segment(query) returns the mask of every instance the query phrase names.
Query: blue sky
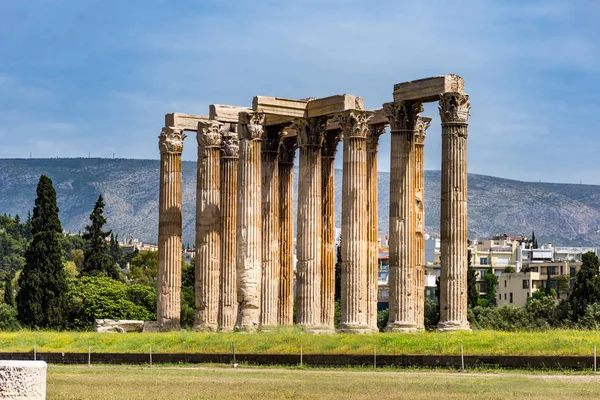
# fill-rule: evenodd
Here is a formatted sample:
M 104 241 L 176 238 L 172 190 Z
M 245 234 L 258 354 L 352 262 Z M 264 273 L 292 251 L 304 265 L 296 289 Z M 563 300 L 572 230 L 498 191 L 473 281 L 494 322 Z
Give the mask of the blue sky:
M 481 0 L 386 1 L 326 0 L 289 1 L 43 0 L 1 0 L 0 49 L 0 157 L 81 157 L 85 156 L 139 158 L 158 158 L 157 141 L 165 113 L 176 111 L 207 115 L 209 104 L 250 105 L 254 95 L 300 98 L 349 93 L 364 96 L 366 108 L 374 109 L 391 100 L 394 83 L 453 72 L 464 77 L 472 105 L 469 133 L 469 172 L 523 180 L 600 184 L 599 152 L 600 70 L 600 3 L 592 0 L 551 1 Z M 441 138 L 436 104 L 427 104 L 425 114 L 434 118 L 426 143 L 425 168 L 439 170 Z M 389 170 L 389 136 L 382 137 L 379 170 Z M 186 140 L 183 159 L 194 160 L 197 144 L 192 136 Z

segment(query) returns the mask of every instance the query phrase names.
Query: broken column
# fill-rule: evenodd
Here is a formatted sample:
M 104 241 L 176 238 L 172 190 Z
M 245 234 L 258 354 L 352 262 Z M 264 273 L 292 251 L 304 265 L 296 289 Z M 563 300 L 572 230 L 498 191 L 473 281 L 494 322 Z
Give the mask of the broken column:
M 322 236 L 323 243 L 321 249 L 321 314 L 322 324 L 334 330 L 335 302 L 335 223 L 334 219 L 335 207 L 334 199 L 335 195 L 334 170 L 334 162 L 338 144 L 341 139 L 341 132 L 338 130 L 326 132 L 322 150 L 322 193 L 323 199 Z
M 260 324 L 262 329 L 275 328 L 278 324 L 278 298 L 279 294 L 280 254 L 280 225 L 279 210 L 280 204 L 279 189 L 278 156 L 280 140 L 280 128 L 276 126 L 265 127 L 262 142 L 262 256 L 261 308 Z
M 470 330 L 469 323 L 467 319 L 467 270 L 468 262 L 467 257 L 468 235 L 467 200 L 467 148 L 468 120 L 470 108 L 468 95 L 454 92 L 449 92 L 440 96 L 439 108 L 442 125 L 441 205 L 440 222 L 441 250 L 440 305 L 440 319 L 437 329 L 446 331 L 465 330 Z
M 186 136 L 181 130 L 171 126 L 163 128 L 159 137 L 160 163 L 159 221 L 158 246 L 157 295 L 157 322 L 161 330 L 178 330 L 180 326 L 180 302 L 182 245 L 181 241 L 182 231 L 182 189 L 181 156 L 183 148 L 183 142 Z
M 237 235 L 237 260 L 236 264 L 237 274 L 237 290 L 238 312 L 236 324 L 236 329 L 249 332 L 256 331 L 259 327 L 260 319 L 262 244 L 262 227 L 261 204 L 262 200 L 261 181 L 261 140 L 263 133 L 264 114 L 256 112 L 240 112 L 238 129 L 239 139 L 238 192 Z
M 426 137 L 426 131 L 430 124 L 431 119 L 421 117 L 417 123 L 414 139 L 415 147 L 415 165 L 414 170 L 415 174 L 414 178 L 415 184 L 415 201 L 414 205 L 415 209 L 415 241 L 414 246 L 415 266 L 415 321 L 419 330 L 424 330 L 424 287 L 425 255 L 425 235 L 424 188 L 424 141 Z
M 410 332 L 417 329 L 415 317 L 415 287 L 414 224 L 414 204 L 415 200 L 414 189 L 414 138 L 420 112 L 423 108 L 421 102 L 411 102 L 403 101 L 383 104 L 390 123 L 391 132 L 390 197 L 389 226 L 389 317 L 386 331 Z
M 326 129 L 327 117 L 316 117 L 305 119 L 298 119 L 294 123 L 297 133 L 297 143 L 300 150 L 299 164 L 297 233 L 297 248 L 296 323 L 309 332 L 316 331 L 323 329 L 321 318 L 321 257 L 322 235 L 322 179 L 321 148 Z
M 199 331 L 214 332 L 218 329 L 219 290 L 221 239 L 220 180 L 221 123 L 214 120 L 199 121 L 197 134 L 198 148 L 196 210 L 196 241 L 195 282 L 196 311 L 195 316 L 194 329 Z
M 293 307 L 294 303 L 293 294 L 294 268 L 294 195 L 293 178 L 294 162 L 296 150 L 296 138 L 290 137 L 288 138 L 283 138 L 280 143 L 278 164 L 279 172 L 279 190 L 280 200 L 279 204 L 280 210 L 280 271 L 278 309 L 278 325 L 293 325 Z
M 343 113 L 337 118 L 342 127 L 344 147 L 343 156 L 342 211 L 342 228 L 341 251 L 342 255 L 341 292 L 341 312 L 340 331 L 348 333 L 367 333 L 374 332 L 374 328 L 367 326 L 367 223 L 367 176 L 366 161 L 367 157 L 366 144 L 369 120 L 372 116 L 372 112 L 354 110 Z
M 385 125 L 370 125 L 367 139 L 367 234 L 367 300 L 367 326 L 373 329 L 378 329 L 377 323 L 378 281 L 379 251 L 378 234 L 378 182 L 377 159 L 379 136 L 385 132 Z

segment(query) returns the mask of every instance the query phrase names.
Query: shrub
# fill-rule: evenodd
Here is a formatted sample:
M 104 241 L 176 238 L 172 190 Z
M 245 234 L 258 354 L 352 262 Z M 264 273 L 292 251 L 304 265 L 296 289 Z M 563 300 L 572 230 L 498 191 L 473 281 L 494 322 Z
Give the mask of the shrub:
M 380 332 L 383 332 L 388 322 L 389 314 L 389 309 L 386 308 L 386 309 L 378 311 L 377 316 L 377 325 L 379 329 Z
M 21 327 L 18 321 L 17 316 L 17 312 L 16 308 L 15 308 L 3 303 L 0 303 L 0 331 L 15 331 L 20 329 Z

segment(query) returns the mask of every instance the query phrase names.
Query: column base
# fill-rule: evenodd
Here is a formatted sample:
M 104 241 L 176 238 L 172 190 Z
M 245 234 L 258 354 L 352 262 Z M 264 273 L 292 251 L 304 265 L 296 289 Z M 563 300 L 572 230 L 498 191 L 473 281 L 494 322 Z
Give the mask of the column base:
M 160 332 L 180 331 L 180 321 L 178 320 L 167 320 L 165 319 L 161 321 L 157 321 L 157 327 Z
M 354 334 L 372 334 L 377 333 L 380 331 L 377 329 L 373 328 L 366 325 L 352 324 L 340 324 L 339 332 L 341 333 Z
M 311 334 L 322 335 L 331 334 L 335 334 L 335 330 L 332 328 L 328 326 L 324 325 L 314 325 L 302 324 L 296 326 L 301 329 L 306 333 Z
M 461 322 L 448 321 L 442 322 L 441 320 L 438 324 L 436 329 L 439 331 L 451 332 L 454 331 L 468 331 L 468 332 L 472 331 L 468 322 L 461 323 Z
M 263 333 L 272 333 L 277 331 L 279 327 L 277 326 L 279 325 L 261 325 L 259 329 L 260 332 Z
M 249 333 L 257 333 L 259 329 L 260 328 L 256 325 L 252 324 L 247 324 L 249 325 L 236 325 L 234 328 L 234 332 Z
M 210 333 L 214 333 L 219 332 L 218 325 L 216 324 L 197 324 L 199 325 L 194 325 L 193 330 L 197 332 Z
M 386 327 L 385 328 L 385 332 L 393 332 L 414 333 L 419 332 L 420 330 L 415 323 L 405 322 L 401 322 L 397 321 L 392 323 L 388 323 Z

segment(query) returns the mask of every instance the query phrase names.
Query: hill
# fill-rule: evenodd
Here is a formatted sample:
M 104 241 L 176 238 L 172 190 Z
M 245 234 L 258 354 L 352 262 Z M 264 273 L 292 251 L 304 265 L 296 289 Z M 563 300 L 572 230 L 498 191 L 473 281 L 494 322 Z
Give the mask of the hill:
M 111 228 L 122 238 L 129 236 L 137 237 L 155 243 L 157 235 L 159 164 L 157 160 L 111 159 L 72 159 L 0 159 L 0 214 L 8 214 L 26 216 L 33 206 L 36 184 L 41 174 L 47 174 L 53 181 L 57 191 L 61 219 L 64 229 L 76 232 L 82 230 L 89 221 L 88 217 L 99 194 L 104 194 L 106 205 L 105 214 Z M 556 245 L 600 245 L 600 186 L 525 182 L 480 175 L 469 174 L 469 218 L 470 238 L 483 238 L 494 234 L 529 235 L 533 229 L 540 241 L 551 241 Z M 183 162 L 183 242 L 192 244 L 194 240 L 196 162 Z M 426 232 L 433 234 L 439 234 L 439 207 L 440 171 L 425 171 Z M 379 200 L 380 232 L 387 233 L 388 227 L 389 173 L 379 172 Z M 339 227 L 341 205 L 341 171 L 336 171 L 336 222 Z

